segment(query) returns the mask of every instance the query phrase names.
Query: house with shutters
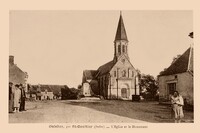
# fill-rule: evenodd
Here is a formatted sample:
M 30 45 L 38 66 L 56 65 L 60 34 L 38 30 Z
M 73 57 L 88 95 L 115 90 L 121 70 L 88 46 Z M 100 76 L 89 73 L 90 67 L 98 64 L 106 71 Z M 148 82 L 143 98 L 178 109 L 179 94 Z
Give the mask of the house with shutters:
M 82 84 L 86 83 L 86 82 L 90 84 L 90 87 L 84 88 L 83 86 L 83 90 L 86 89 L 90 88 L 94 94 L 102 96 L 106 99 L 117 99 L 130 100 L 132 99 L 132 95 L 140 95 L 138 73 L 130 61 L 130 59 L 128 53 L 128 49 L 129 43 L 126 32 L 123 20 L 121 13 L 120 15 L 117 30 L 114 41 L 114 56 L 112 60 L 99 67 L 97 70 L 84 70 L 83 73 Z M 87 90 L 85 90 L 85 92 L 90 92 Z
M 159 98 L 160 102 L 167 101 L 169 101 L 171 96 L 174 92 L 174 91 L 178 91 L 183 97 L 185 102 L 190 105 L 193 105 L 193 100 L 194 92 L 193 87 L 194 81 L 193 72 L 194 74 L 193 65 L 193 46 L 191 45 L 185 52 L 174 61 L 172 63 L 168 68 L 161 72 L 160 73 L 158 76 L 159 92 Z M 189 36 L 193 38 L 193 31 Z

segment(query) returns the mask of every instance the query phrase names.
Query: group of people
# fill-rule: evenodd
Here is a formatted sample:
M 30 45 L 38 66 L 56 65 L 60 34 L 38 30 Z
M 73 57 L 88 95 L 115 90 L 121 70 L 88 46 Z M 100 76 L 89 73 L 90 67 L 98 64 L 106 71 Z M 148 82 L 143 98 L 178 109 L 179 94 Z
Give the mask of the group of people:
M 15 113 L 21 111 L 26 111 L 25 108 L 25 101 L 26 97 L 25 92 L 25 87 L 21 84 L 15 84 L 15 87 L 12 82 L 9 82 L 9 113 Z M 184 102 L 183 97 L 177 92 L 179 91 L 175 91 L 173 95 L 171 97 L 172 111 L 172 115 L 175 121 L 175 123 L 180 123 L 182 118 L 184 117 L 183 110 Z
M 174 118 L 175 122 L 176 123 L 180 123 L 182 118 L 184 117 L 183 110 L 184 102 L 183 97 L 177 92 L 179 91 L 174 91 L 174 93 L 171 97 L 172 111 L 172 117 Z
M 15 84 L 14 86 L 12 82 L 9 82 L 9 113 L 16 113 L 20 111 L 20 112 L 22 111 L 26 111 L 25 108 L 25 101 L 26 97 L 25 90 L 25 86 L 22 84 Z

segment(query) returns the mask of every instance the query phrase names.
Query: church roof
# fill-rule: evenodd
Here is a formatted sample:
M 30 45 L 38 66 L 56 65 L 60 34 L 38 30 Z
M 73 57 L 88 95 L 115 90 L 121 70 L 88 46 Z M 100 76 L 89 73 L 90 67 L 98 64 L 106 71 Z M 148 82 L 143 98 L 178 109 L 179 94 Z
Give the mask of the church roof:
M 115 38 L 115 42 L 117 40 L 124 40 L 128 41 L 128 38 L 127 37 L 125 28 L 123 20 L 121 13 L 120 16 L 119 20 L 116 34 Z
M 98 68 L 98 76 L 100 76 L 106 74 L 111 70 L 114 65 L 115 64 L 113 60 L 103 65 Z
M 85 70 L 83 71 L 83 75 L 85 79 L 85 80 L 89 80 L 94 79 L 97 73 L 97 70 Z
M 187 49 L 175 62 L 170 65 L 167 69 L 162 72 L 161 72 L 159 76 L 171 75 L 185 72 L 189 70 L 190 71 L 193 73 L 193 48 L 191 47 Z

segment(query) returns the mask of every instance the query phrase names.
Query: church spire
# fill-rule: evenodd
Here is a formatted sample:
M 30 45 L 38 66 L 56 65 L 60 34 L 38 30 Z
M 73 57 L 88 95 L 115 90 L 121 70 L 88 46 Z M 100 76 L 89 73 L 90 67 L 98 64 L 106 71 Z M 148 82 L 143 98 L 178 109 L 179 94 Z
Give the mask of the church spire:
M 127 58 L 128 59 L 129 59 L 128 52 L 128 41 L 125 28 L 121 12 L 120 10 L 120 16 L 119 20 L 116 34 L 114 42 L 114 60 L 115 62 L 119 60 L 118 59 L 122 56 L 126 56 Z
M 123 20 L 121 10 L 120 12 L 120 16 L 119 20 L 116 34 L 115 39 L 115 41 L 120 40 L 124 40 L 128 41 L 125 28 Z

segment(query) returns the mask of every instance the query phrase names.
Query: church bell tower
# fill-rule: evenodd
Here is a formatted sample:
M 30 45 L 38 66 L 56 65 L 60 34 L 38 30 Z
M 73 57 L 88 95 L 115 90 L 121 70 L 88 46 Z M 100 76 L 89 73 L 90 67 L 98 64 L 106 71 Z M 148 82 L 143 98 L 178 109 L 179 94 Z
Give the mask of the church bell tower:
M 129 60 L 128 51 L 128 39 L 127 37 L 125 28 L 121 12 L 120 11 L 120 16 L 119 20 L 116 34 L 114 42 L 114 62 L 117 62 L 119 58 L 123 55 L 125 55 Z

